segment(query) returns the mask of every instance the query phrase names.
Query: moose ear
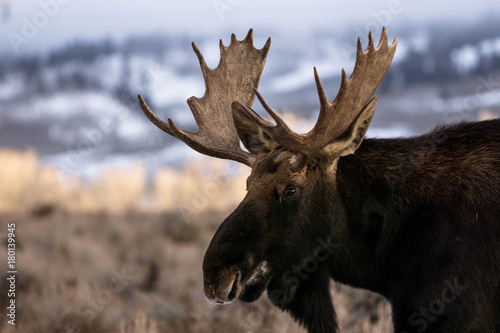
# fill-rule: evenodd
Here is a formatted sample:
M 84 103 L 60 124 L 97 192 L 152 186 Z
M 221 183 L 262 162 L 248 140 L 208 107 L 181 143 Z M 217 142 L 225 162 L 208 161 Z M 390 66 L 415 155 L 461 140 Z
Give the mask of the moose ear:
M 358 149 L 367 131 L 373 117 L 377 101 L 377 97 L 375 96 L 369 101 L 348 128 L 340 137 L 340 138 L 333 143 L 325 147 L 325 150 L 338 154 L 338 156 L 344 156 L 352 154 Z
M 252 120 L 248 115 L 243 106 L 240 102 L 235 101 L 231 105 L 234 123 L 239 137 L 243 144 L 248 150 L 250 153 L 255 154 L 267 153 L 271 151 L 276 144 L 277 143 L 273 140 L 256 124 Z M 249 110 L 266 122 L 269 122 L 261 117 L 253 110 L 247 107 L 247 110 Z

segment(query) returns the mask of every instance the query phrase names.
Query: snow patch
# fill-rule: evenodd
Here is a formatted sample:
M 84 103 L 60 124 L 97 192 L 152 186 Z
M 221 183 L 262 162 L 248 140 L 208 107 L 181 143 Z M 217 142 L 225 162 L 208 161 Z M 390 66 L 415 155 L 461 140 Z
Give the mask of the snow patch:
M 477 48 L 471 45 L 466 45 L 458 49 L 452 51 L 451 55 L 451 59 L 460 74 L 467 74 L 471 72 L 476 69 L 480 61 L 480 54 Z

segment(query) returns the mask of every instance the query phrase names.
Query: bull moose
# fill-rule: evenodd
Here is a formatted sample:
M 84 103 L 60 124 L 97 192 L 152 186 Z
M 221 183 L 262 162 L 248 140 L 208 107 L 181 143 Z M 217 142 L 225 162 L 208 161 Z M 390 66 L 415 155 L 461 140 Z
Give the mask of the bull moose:
M 221 59 L 216 69 L 209 69 L 196 45 L 192 44 L 199 61 L 206 85 L 205 95 L 201 98 L 190 97 L 187 102 L 197 122 L 198 132 L 190 132 L 178 128 L 170 118 L 165 122 L 156 117 L 139 94 L 140 106 L 148 118 L 158 127 L 200 153 L 243 163 L 251 168 L 245 198 L 218 228 L 205 254 L 203 265 L 204 295 L 213 304 L 228 304 L 238 299 L 247 302 L 255 301 L 266 291 L 272 303 L 287 312 L 310 332 L 338 332 L 338 325 L 329 287 L 331 279 L 355 287 L 378 292 L 390 301 L 395 332 L 500 332 L 500 120 L 457 123 L 439 127 L 424 135 L 409 138 L 365 139 L 365 134 L 374 114 L 377 98 L 372 96 L 388 70 L 396 49 L 397 39 L 390 45 L 385 27 L 377 47 L 370 32 L 366 51 L 358 38 L 356 62 L 350 79 L 342 69 L 340 90 L 334 100 L 329 102 L 316 69 L 314 73 L 320 104 L 318 120 L 310 132 L 301 135 L 291 130 L 277 112 L 272 109 L 257 90 L 270 44 L 269 38 L 261 50 L 254 48 L 252 31 L 240 42 L 233 33 L 229 47 L 220 42 Z M 250 108 L 256 96 L 275 122 L 265 119 Z

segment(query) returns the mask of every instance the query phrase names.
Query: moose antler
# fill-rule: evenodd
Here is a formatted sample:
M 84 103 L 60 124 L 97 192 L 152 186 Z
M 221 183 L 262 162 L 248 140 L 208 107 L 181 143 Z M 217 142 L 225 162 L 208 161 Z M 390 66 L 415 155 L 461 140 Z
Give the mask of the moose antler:
M 233 160 L 251 166 L 255 158 L 252 154 L 242 150 L 239 143 L 240 141 L 233 120 L 231 105 L 232 101 L 238 101 L 246 105 L 251 105 L 255 98 L 255 90 L 258 86 L 270 45 L 270 37 L 260 51 L 253 46 L 253 32 L 251 28 L 244 40 L 238 41 L 232 33 L 230 45 L 226 48 L 220 40 L 220 49 L 221 57 L 217 68 L 211 70 L 207 65 L 201 53 L 194 43 L 191 44 L 199 60 L 201 69 L 204 77 L 206 89 L 205 94 L 202 98 L 190 97 L 187 102 L 195 118 L 198 128 L 196 133 L 183 130 L 177 127 L 169 117 L 168 124 L 164 122 L 153 113 L 140 95 L 138 97 L 141 108 L 150 121 L 162 130 L 186 143 L 191 148 L 203 154 L 215 157 Z
M 378 46 L 375 48 L 371 31 L 368 36 L 369 40 L 367 50 L 363 51 L 361 41 L 358 37 L 357 56 L 354 69 L 350 79 L 346 78 L 345 70 L 343 69 L 340 89 L 333 102 L 329 104 L 322 83 L 315 67 L 314 72 L 320 103 L 320 112 L 317 122 L 312 130 L 306 134 L 297 134 L 290 129 L 276 111 L 271 108 L 260 94 L 256 91 L 257 96 L 265 109 L 276 122 L 275 126 L 266 121 L 250 109 L 243 105 L 246 112 L 272 139 L 280 143 L 283 147 L 296 152 L 306 153 L 316 149 L 321 149 L 341 136 L 353 122 L 368 102 L 388 70 L 393 58 L 397 44 L 397 38 L 389 47 L 387 33 L 384 27 Z

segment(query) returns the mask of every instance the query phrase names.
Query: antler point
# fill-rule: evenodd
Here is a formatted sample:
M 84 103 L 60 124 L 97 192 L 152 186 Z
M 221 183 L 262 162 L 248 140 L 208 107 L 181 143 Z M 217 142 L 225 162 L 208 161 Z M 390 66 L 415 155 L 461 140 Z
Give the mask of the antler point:
M 319 78 L 319 74 L 317 69 L 316 66 L 313 66 L 313 71 L 315 78 L 316 82 L 317 81 L 321 78 Z
M 371 50 L 374 49 L 373 35 L 371 31 L 369 31 L 368 36 L 368 45 L 367 50 Z
M 357 53 L 356 58 L 358 58 L 364 53 L 362 45 L 361 37 L 358 37 L 357 44 Z
M 347 76 L 344 68 L 342 68 L 341 73 L 341 83 L 340 85 L 339 92 L 345 89 L 346 89 L 348 82 Z
M 261 52 L 267 53 L 269 51 L 271 43 L 271 38 L 269 37 L 266 42 L 262 49 L 261 48 Z
M 169 117 L 167 119 L 169 125 L 172 132 L 176 134 L 180 132 L 181 132 L 179 128 L 174 124 L 173 120 Z M 176 137 L 178 136 L 176 135 L 175 135 Z
M 320 102 L 321 109 L 325 108 L 328 103 L 327 97 L 322 83 L 320 78 L 316 67 L 314 65 L 314 72 L 315 80 L 317 88 L 319 98 Z
M 208 65 L 206 63 L 202 54 L 194 42 L 192 42 L 192 47 L 199 61 L 200 67 L 202 72 L 205 78 L 207 72 L 209 69 Z
M 377 45 L 377 49 L 381 48 L 382 47 L 387 48 L 388 46 L 388 42 L 387 29 L 384 27 L 382 31 L 378 46 Z
M 246 38 L 245 36 L 245 40 L 251 40 L 249 41 L 253 42 L 253 28 L 249 28 L 251 29 L 248 32 Z
M 276 123 L 276 127 L 281 127 L 286 128 L 286 125 L 283 120 L 276 111 L 272 108 L 258 91 L 255 91 L 258 99 L 268 114 L 274 119 Z

